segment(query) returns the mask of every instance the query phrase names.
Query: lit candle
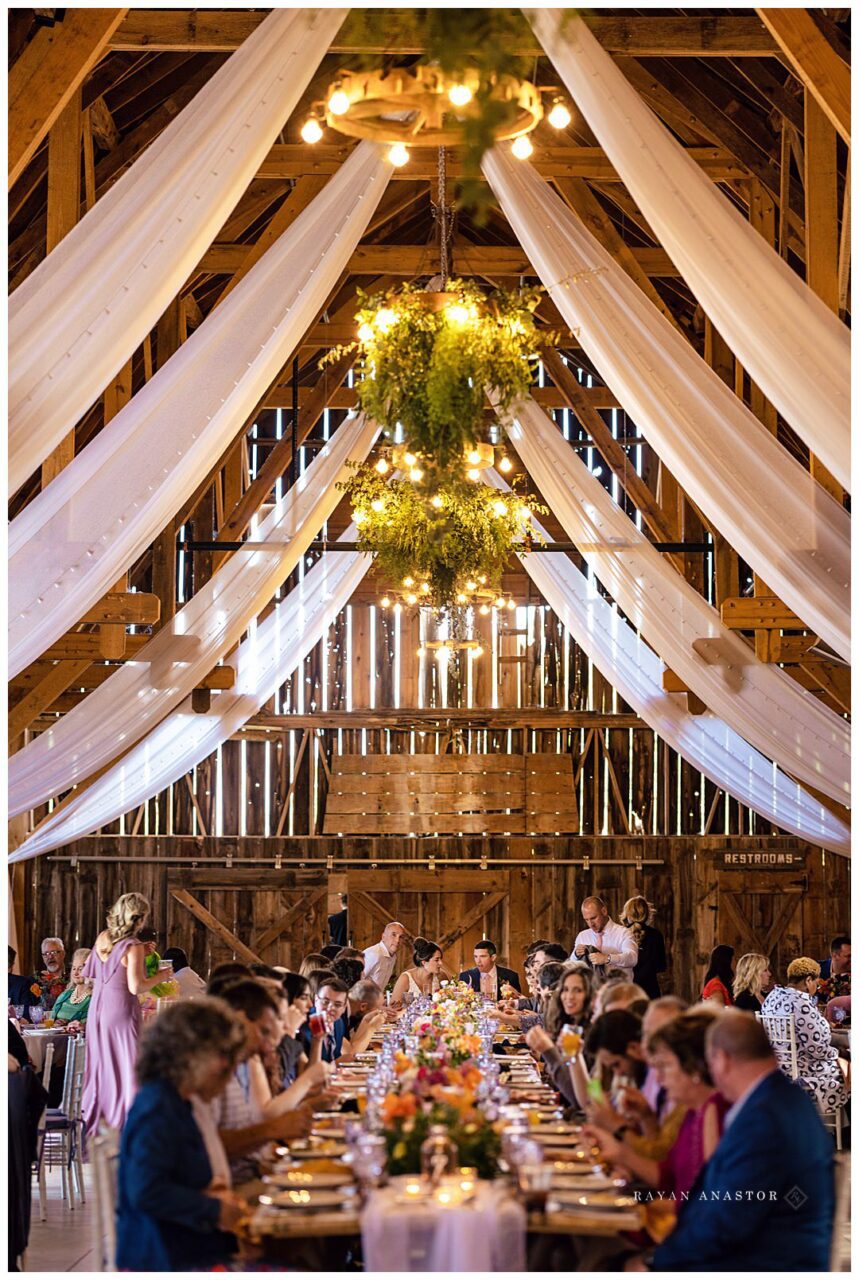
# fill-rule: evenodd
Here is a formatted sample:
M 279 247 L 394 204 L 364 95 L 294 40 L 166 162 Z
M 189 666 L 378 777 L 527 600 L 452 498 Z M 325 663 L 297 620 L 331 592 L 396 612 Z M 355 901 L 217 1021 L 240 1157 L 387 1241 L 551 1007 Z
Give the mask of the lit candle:
M 416 1181 L 411 1181 L 405 1184 L 405 1193 L 411 1196 L 416 1196 L 420 1195 L 422 1188 L 420 1183 Z

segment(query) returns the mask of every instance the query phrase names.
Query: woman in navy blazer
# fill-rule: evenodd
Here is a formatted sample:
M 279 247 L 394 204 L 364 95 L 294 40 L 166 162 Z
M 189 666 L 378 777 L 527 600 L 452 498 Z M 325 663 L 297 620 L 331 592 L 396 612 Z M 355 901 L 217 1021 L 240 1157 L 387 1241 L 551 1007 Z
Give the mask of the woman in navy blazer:
M 175 1005 L 163 1013 L 144 1031 L 137 1068 L 140 1087 L 123 1129 L 118 1182 L 117 1265 L 120 1270 L 159 1272 L 208 1269 L 228 1262 L 238 1246 L 231 1232 L 248 1207 L 225 1187 L 213 1183 L 210 1159 L 192 1111 L 192 1095 L 206 1103 L 221 1092 L 233 1071 L 244 1040 L 239 1022 L 220 1000 L 202 999 Z

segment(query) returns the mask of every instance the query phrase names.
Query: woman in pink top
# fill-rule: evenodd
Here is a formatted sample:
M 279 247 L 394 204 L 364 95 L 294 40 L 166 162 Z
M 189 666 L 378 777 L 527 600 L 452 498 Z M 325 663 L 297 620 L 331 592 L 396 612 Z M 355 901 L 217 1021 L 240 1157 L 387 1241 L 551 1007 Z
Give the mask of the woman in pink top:
M 733 1005 L 734 957 L 734 948 L 726 945 L 718 945 L 712 950 L 701 996 L 702 1000 L 727 1007 Z
M 86 1060 L 82 1101 L 82 1114 L 86 1132 L 93 1133 L 101 1119 L 111 1128 L 121 1129 L 135 1096 L 137 1086 L 135 1072 L 142 1015 L 138 996 L 165 979 L 163 971 L 147 978 L 145 971 L 145 946 L 135 937 L 149 917 L 149 901 L 139 893 L 121 895 L 108 913 L 106 928 L 98 937 L 83 972 L 94 984 L 88 1015 L 86 1035 Z

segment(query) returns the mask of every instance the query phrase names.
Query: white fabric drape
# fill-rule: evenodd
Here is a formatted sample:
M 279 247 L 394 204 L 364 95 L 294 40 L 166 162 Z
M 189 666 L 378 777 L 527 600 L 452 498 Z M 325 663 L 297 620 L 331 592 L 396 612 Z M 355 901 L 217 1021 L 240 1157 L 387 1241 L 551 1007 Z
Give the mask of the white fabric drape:
M 800 466 L 698 355 L 587 230 L 581 221 L 528 164 L 517 161 L 497 146 L 484 157 L 483 168 L 507 218 L 562 315 L 626 411 L 691 498 L 771 589 L 847 661 L 850 656 L 850 522 L 841 506 Z
M 800 278 L 728 200 L 652 112 L 579 17 L 559 9 L 525 10 L 538 38 L 614 168 L 710 318 L 759 387 L 845 489 L 850 489 L 850 334 L 846 326 Z
M 334 485 L 347 474 L 346 460 L 364 461 L 379 429 L 361 414 L 344 422 L 295 484 L 252 533 L 254 542 L 271 542 L 273 547 L 234 554 L 172 619 L 140 651 L 78 705 L 9 760 L 9 816 L 25 812 L 90 777 L 145 734 L 178 705 L 236 643 L 294 569 L 322 524 L 328 519 L 342 496 Z
M 663 664 L 654 652 L 564 554 L 540 553 L 520 556 L 521 563 L 546 601 L 598 669 L 636 713 L 688 762 L 725 791 L 763 817 L 799 837 L 843 855 L 850 855 L 850 829 L 720 720 L 709 714 L 694 717 L 685 708 L 683 695 L 665 693 L 661 684 Z M 489 481 L 506 490 L 506 484 L 493 474 Z
M 722 625 L 717 611 L 652 547 L 561 435 L 555 424 L 531 398 L 518 405 L 508 433 L 526 468 L 553 513 L 627 618 L 659 655 L 706 704 L 712 712 L 790 774 L 843 803 L 850 803 L 850 735 L 848 723 L 803 689 L 781 668 L 758 661 L 753 650 L 737 635 Z
M 91 786 L 72 797 L 62 809 L 50 816 L 10 857 L 10 861 L 21 861 L 59 847 L 114 820 L 180 779 L 240 728 L 277 690 L 324 636 L 328 626 L 347 602 L 371 564 L 371 556 L 346 551 L 325 553 L 297 587 L 259 624 L 253 627 L 226 664 L 236 670 L 235 688 L 214 694 L 210 713 L 194 714 L 189 697 Z M 355 539 L 354 525 L 343 534 L 343 540 Z
M 136 162 L 12 295 L 9 312 L 9 488 L 13 493 L 72 428 L 137 347 L 184 283 L 244 192 L 299 99 L 349 10 L 275 9 Z
M 392 171 L 377 144 L 361 143 L 314 201 L 181 348 L 90 445 L 11 523 L 9 534 L 10 677 L 18 673 L 80 619 L 146 548 L 221 455 L 276 376 L 331 292 L 369 221 Z

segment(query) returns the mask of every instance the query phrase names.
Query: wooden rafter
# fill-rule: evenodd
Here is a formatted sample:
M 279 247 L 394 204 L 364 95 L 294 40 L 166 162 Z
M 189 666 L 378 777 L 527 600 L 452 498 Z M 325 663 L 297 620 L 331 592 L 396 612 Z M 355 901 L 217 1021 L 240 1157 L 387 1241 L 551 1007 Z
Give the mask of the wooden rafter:
M 796 74 L 815 99 L 841 137 L 850 145 L 850 70 L 822 33 L 808 10 L 800 8 L 792 9 L 768 9 L 758 8 L 757 13 L 789 61 Z

